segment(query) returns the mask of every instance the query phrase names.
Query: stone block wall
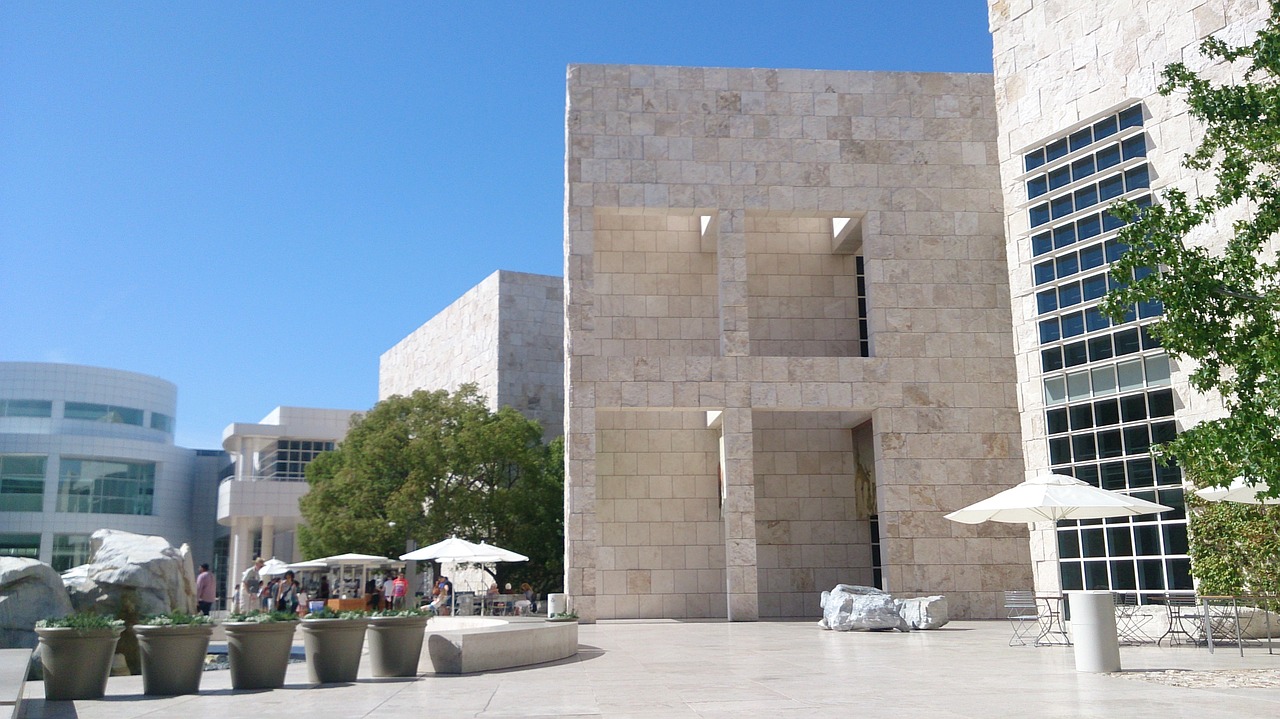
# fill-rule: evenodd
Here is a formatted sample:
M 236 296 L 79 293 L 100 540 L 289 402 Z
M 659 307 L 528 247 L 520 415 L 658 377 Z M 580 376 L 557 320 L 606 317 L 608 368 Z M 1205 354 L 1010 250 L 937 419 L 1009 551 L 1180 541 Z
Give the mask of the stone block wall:
M 1022 480 L 990 76 L 979 75 L 582 65 L 569 68 L 566 171 L 567 543 L 566 586 L 581 617 L 624 616 L 602 582 L 622 586 L 604 537 L 613 473 L 602 471 L 603 440 L 642 447 L 649 430 L 604 427 L 605 417 L 621 411 L 699 417 L 718 440 L 723 561 L 722 605 L 731 621 L 802 610 L 782 599 L 791 577 L 780 565 L 800 556 L 803 582 L 871 577 L 868 519 L 850 511 L 856 493 L 841 479 L 843 518 L 824 519 L 824 493 L 853 468 L 846 457 L 826 468 L 792 467 L 766 446 L 826 447 L 861 426 L 872 461 L 887 588 L 902 594 L 948 594 L 957 616 L 1000 616 L 1000 590 L 1030 585 L 1027 540 L 1021 526 L 956 526 L 941 515 Z M 868 338 L 858 331 L 856 256 L 866 264 Z M 796 521 L 789 539 L 769 532 L 774 521 Z M 694 616 L 704 607 L 686 602 L 667 616 Z M 823 548 L 830 529 L 845 550 Z M 860 357 L 862 340 L 869 340 L 871 357 Z M 610 527 L 614 542 L 629 530 Z
M 379 367 L 379 399 L 408 394 L 418 389 L 452 391 L 464 383 L 476 383 L 493 410 L 508 405 L 541 423 L 546 439 L 563 434 L 563 281 L 557 277 L 497 270 L 382 355 Z

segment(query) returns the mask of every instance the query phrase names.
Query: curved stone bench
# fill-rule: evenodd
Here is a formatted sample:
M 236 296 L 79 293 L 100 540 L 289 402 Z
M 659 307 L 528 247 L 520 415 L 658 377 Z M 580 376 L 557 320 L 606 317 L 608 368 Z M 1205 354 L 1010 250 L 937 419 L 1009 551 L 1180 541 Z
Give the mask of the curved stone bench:
M 542 663 L 574 656 L 578 650 L 578 622 L 550 622 L 536 618 L 433 617 L 426 628 L 426 649 L 436 674 L 461 674 L 509 668 Z

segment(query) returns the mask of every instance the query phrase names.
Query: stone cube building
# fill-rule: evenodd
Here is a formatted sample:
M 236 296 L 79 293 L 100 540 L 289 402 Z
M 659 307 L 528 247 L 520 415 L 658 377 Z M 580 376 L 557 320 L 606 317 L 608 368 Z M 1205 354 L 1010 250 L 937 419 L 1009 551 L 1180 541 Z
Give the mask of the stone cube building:
M 1029 471 L 1050 470 L 1174 507 L 1176 511 L 1124 520 L 1036 525 L 1032 543 L 1037 589 L 1108 589 L 1148 596 L 1193 590 L 1180 471 L 1153 463 L 1149 447 L 1222 410 L 1220 400 L 1194 393 L 1187 383 L 1187 369 L 1171 361 L 1145 328 L 1160 316 L 1159 304 L 1134 307 L 1128 320 L 1115 325 L 1095 310 L 1108 285 L 1107 266 L 1125 250 L 1114 238 L 1120 224 L 1104 210 L 1118 197 L 1146 203 L 1164 187 L 1180 187 L 1194 196 L 1207 180 L 1181 166 L 1182 157 L 1194 148 L 1199 134 L 1181 96 L 1162 97 L 1156 92 L 1163 67 L 1178 60 L 1216 81 L 1241 81 L 1244 67 L 1210 66 L 1197 50 L 1201 41 L 1211 35 L 1235 44 L 1248 44 L 1269 15 L 1267 5 L 1256 0 L 1172 0 L 1156 3 L 1134 0 L 1094 3 L 999 0 L 988 5 L 993 39 L 1000 176 L 1007 226 L 1009 279 L 1021 418 L 1022 452 Z M 1222 238 L 1205 231 L 1191 240 L 1215 246 Z
M 820 592 L 837 582 L 877 583 L 898 594 L 946 594 L 955 617 L 1000 616 L 1001 591 L 1031 584 L 1027 537 L 1023 526 L 954 524 L 942 516 L 1024 479 L 996 147 L 995 100 L 989 75 L 576 65 L 568 71 L 565 264 L 567 361 L 566 588 L 582 618 L 725 617 L 734 620 L 815 615 Z
M 493 410 L 509 405 L 542 425 L 547 441 L 563 433 L 564 394 L 563 313 L 563 281 L 558 277 L 500 270 L 496 271 L 382 355 L 379 370 L 379 400 L 420 390 L 454 390 L 463 383 L 476 383 Z

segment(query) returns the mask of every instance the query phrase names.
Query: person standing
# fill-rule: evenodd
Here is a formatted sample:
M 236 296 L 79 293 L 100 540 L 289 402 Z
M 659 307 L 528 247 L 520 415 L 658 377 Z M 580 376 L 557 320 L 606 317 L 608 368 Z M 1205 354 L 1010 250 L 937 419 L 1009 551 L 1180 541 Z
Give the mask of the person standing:
M 398 574 L 393 581 L 393 608 L 399 610 L 405 608 L 406 604 L 408 585 L 408 581 L 403 574 Z
M 255 558 L 253 565 L 246 569 L 242 576 L 239 608 L 241 612 L 249 612 L 261 609 L 260 592 L 262 588 L 262 580 L 259 572 L 265 564 L 265 560 L 260 556 Z
M 215 581 L 207 563 L 202 563 L 196 581 L 196 590 L 198 610 L 203 616 L 208 616 L 216 600 Z
M 299 586 L 295 579 L 293 571 L 286 571 L 285 576 L 276 583 L 272 610 L 296 614 L 299 606 L 299 596 L 298 592 Z

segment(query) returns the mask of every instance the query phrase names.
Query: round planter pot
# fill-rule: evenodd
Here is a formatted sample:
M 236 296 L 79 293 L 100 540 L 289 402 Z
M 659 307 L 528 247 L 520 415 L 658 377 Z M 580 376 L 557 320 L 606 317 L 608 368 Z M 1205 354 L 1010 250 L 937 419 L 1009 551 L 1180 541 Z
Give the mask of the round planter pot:
M 368 626 L 369 655 L 371 662 L 372 674 L 377 677 L 411 677 L 417 675 L 428 617 L 372 617 L 367 620 Z
M 366 619 L 302 619 L 302 627 L 306 659 L 310 681 L 314 683 L 337 683 L 354 682 L 357 676 L 366 627 Z
M 166 696 L 198 693 L 213 625 L 135 625 L 134 630 L 138 640 L 144 689 L 144 694 Z
M 57 628 L 36 628 L 43 671 L 46 700 L 72 700 L 102 698 L 104 694 L 121 628 L 91 629 Z
M 278 688 L 283 686 L 297 621 L 264 623 L 240 622 L 228 622 L 223 625 L 226 634 L 232 683 L 233 689 L 263 689 Z

